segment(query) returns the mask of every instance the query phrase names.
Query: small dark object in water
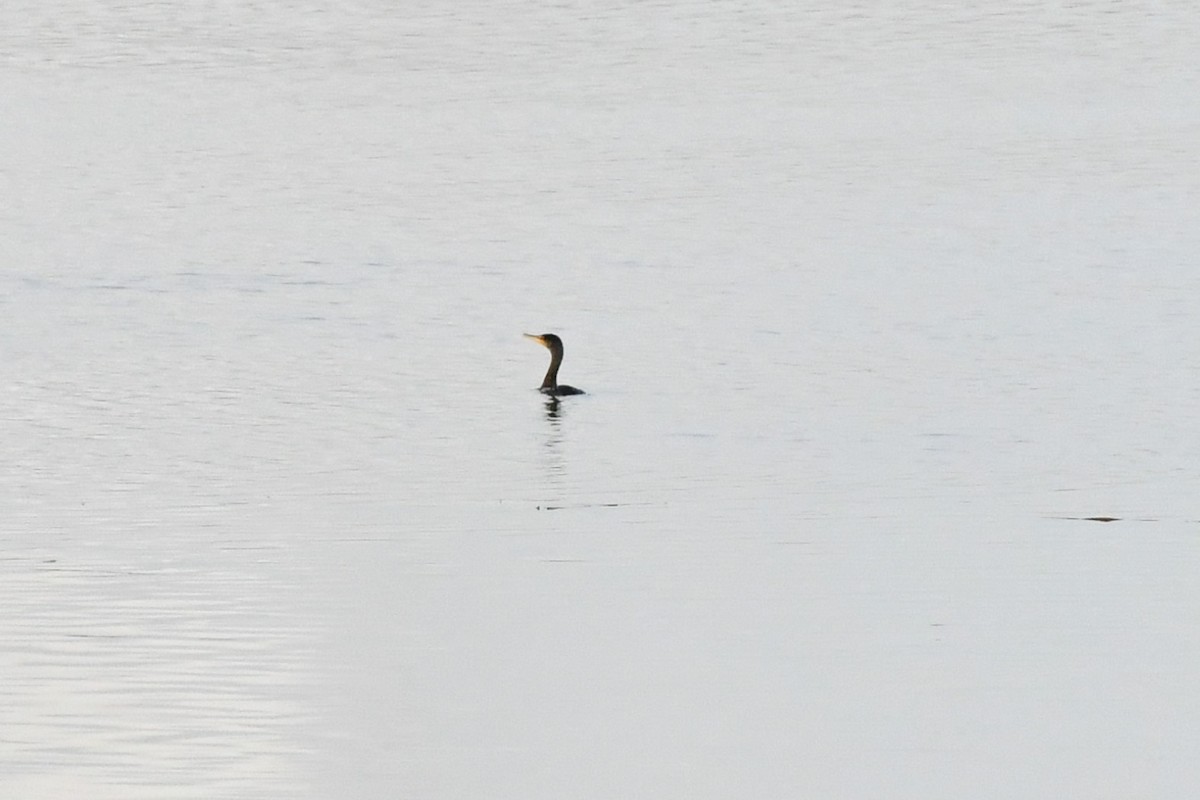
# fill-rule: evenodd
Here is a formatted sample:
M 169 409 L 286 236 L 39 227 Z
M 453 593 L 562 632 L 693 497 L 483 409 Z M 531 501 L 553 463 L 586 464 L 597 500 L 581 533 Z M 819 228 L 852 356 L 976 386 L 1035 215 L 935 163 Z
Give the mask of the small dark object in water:
M 1120 518 L 1105 516 L 1094 516 L 1083 518 L 1084 521 L 1091 521 L 1107 523 L 1109 522 L 1120 521 Z

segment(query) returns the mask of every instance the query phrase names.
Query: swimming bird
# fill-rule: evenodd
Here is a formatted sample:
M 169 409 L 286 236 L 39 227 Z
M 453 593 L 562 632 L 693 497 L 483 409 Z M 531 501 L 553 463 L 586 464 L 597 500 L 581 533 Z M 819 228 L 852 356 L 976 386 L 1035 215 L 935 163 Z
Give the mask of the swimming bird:
M 583 390 L 567 385 L 558 385 L 557 380 L 557 374 L 563 359 L 563 344 L 561 338 L 551 332 L 539 335 L 529 334 L 522 334 L 527 338 L 534 340 L 548 349 L 551 354 L 551 361 L 539 391 L 545 394 L 557 397 L 563 396 L 585 394 Z

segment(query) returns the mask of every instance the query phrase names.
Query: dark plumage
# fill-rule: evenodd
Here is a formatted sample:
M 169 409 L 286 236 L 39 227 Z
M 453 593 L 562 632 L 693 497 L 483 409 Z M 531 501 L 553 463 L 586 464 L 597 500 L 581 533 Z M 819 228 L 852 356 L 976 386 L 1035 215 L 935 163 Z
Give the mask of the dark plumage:
M 532 339 L 550 350 L 551 356 L 551 361 L 539 391 L 545 394 L 557 397 L 562 396 L 584 394 L 583 390 L 567 385 L 558 385 L 557 380 L 557 373 L 563 359 L 563 344 L 561 338 L 551 332 L 539 335 L 523 334 L 527 338 Z

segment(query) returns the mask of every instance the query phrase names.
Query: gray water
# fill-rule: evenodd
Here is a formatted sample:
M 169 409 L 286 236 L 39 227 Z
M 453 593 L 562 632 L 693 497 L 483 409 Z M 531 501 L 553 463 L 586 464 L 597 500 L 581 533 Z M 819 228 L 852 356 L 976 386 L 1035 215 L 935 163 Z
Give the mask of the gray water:
M 1 11 L 0 414 L 0 796 L 15 798 L 755 798 L 1182 797 L 1200 786 L 1200 413 L 1200 58 L 1200 15 L 1183 4 L 842 5 L 733 2 L 698 4 L 85 3 L 10 3 Z M 535 392 L 548 358 L 523 333 L 559 332 L 568 345 L 561 378 L 589 392 L 552 405 Z

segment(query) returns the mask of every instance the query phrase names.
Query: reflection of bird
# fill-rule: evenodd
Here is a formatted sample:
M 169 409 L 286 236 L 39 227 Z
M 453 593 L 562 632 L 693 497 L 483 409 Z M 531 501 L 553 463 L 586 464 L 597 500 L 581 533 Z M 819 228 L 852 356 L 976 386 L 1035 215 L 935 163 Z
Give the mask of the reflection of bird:
M 553 396 L 560 396 L 584 394 L 583 390 L 567 385 L 558 385 L 557 380 L 557 373 L 563 359 L 563 344 L 561 339 L 552 332 L 540 335 L 524 334 L 526 338 L 532 339 L 550 350 L 551 356 L 550 364 L 540 389 L 543 393 Z

